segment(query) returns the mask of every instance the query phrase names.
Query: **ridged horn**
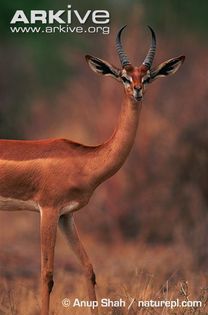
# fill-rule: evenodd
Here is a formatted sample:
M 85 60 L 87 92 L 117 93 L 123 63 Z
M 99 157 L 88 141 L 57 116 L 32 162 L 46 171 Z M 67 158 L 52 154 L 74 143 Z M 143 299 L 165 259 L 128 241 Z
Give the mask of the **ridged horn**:
M 149 26 L 147 27 L 150 29 L 152 37 L 151 45 L 147 54 L 143 63 L 143 65 L 144 65 L 149 69 L 151 68 L 153 61 L 156 51 L 156 37 L 155 33 L 151 27 Z
M 121 43 L 121 34 L 124 29 L 127 25 L 126 25 L 122 27 L 117 34 L 116 39 L 116 49 L 119 56 L 120 61 L 123 67 L 128 66 L 126 65 L 130 65 L 130 63 L 126 54 L 124 51 L 124 50 Z

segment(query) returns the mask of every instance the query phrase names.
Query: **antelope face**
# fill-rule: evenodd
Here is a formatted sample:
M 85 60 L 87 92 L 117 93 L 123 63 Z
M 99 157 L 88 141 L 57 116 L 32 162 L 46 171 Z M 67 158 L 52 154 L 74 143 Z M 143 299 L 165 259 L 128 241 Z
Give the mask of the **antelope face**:
M 133 98 L 134 98 L 135 101 L 141 101 L 143 97 L 145 88 L 144 82 L 148 77 L 148 72 L 149 72 L 145 66 L 136 67 L 132 67 L 130 64 L 123 69 L 122 68 L 120 78 L 123 84 L 127 95 L 128 95 Z
M 116 48 L 122 67 L 121 69 L 120 69 L 105 61 L 101 59 L 88 55 L 86 55 L 86 59 L 91 69 L 95 72 L 106 76 L 110 76 L 119 81 L 123 83 L 126 94 L 136 102 L 140 102 L 143 98 L 144 92 L 148 84 L 152 82 L 159 77 L 163 77 L 174 74 L 178 70 L 182 64 L 185 58 L 184 56 L 180 56 L 175 58 L 170 59 L 162 63 L 158 67 L 152 68 L 153 61 L 156 51 L 156 37 L 154 32 L 152 28 L 148 26 L 150 30 L 152 38 L 151 44 L 148 52 L 143 62 L 140 66 L 133 67 L 123 49 L 121 42 L 121 34 L 126 25 L 118 32 L 116 39 Z

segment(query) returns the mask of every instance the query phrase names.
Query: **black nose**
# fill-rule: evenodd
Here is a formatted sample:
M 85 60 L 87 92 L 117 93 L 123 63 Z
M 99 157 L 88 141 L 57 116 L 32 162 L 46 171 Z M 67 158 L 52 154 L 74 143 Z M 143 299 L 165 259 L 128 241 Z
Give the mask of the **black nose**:
M 134 95 L 136 100 L 138 101 L 142 99 L 142 88 L 140 87 L 135 87 L 134 90 Z

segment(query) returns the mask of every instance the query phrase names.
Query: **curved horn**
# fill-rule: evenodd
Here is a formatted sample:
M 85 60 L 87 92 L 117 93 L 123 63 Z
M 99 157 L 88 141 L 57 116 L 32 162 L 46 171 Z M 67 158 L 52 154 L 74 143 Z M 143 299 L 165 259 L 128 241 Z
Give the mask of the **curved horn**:
M 116 41 L 116 49 L 119 56 L 120 61 L 123 67 L 124 67 L 130 64 L 130 61 L 129 63 L 128 58 L 123 49 L 121 42 L 121 34 L 124 29 L 127 25 L 126 25 L 122 27 L 117 34 Z
M 150 29 L 152 37 L 152 40 L 150 48 L 147 54 L 143 63 L 143 65 L 144 65 L 149 69 L 151 68 L 153 61 L 156 51 L 156 37 L 155 33 L 151 27 L 149 26 L 147 27 Z

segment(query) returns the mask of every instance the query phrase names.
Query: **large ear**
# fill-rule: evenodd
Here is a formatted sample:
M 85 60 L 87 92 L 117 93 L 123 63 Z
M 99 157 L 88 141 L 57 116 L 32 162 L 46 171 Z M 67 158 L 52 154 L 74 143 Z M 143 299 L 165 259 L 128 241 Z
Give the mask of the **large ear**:
M 101 59 L 88 55 L 85 56 L 87 62 L 90 67 L 95 73 L 107 76 L 110 76 L 118 80 L 120 80 L 120 73 L 121 71 L 117 68 L 109 63 Z
M 151 82 L 156 79 L 160 77 L 164 77 L 169 75 L 173 75 L 180 67 L 183 63 L 185 59 L 185 56 L 178 56 L 180 57 L 173 58 L 164 62 L 161 64 L 156 68 L 150 71 L 150 78 L 149 82 Z

